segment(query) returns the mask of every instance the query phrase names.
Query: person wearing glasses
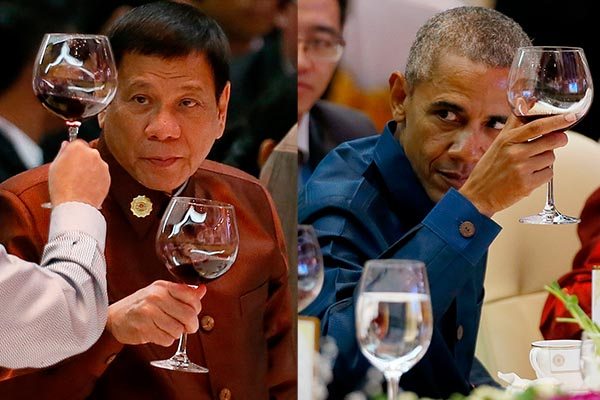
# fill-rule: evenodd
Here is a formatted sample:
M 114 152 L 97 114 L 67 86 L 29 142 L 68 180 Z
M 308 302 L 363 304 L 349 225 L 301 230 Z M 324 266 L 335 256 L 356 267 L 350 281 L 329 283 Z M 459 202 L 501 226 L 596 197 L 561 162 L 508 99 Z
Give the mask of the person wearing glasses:
M 347 0 L 301 0 L 298 4 L 298 122 L 298 187 L 301 188 L 307 181 L 315 167 L 327 153 L 339 144 L 348 140 L 372 134 L 375 130 L 373 123 L 366 115 L 358 111 L 320 99 L 326 90 L 341 57 L 345 43 L 341 33 L 345 19 Z

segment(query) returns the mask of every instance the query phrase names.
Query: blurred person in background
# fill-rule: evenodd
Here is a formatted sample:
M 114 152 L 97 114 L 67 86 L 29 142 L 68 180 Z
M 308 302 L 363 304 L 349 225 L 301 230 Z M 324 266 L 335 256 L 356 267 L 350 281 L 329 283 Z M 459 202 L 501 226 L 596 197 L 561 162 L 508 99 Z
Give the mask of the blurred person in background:
M 430 17 L 443 10 L 464 5 L 464 0 L 379 0 L 375 8 L 371 0 L 348 0 L 351 11 L 344 28 L 344 36 L 347 42 L 345 50 L 325 97 L 332 102 L 361 110 L 368 114 L 379 132 L 392 117 L 389 107 L 389 91 L 387 78 L 390 71 L 405 65 L 409 49 L 419 27 Z M 394 18 L 388 17 L 394 14 Z
M 581 246 L 573 259 L 572 270 L 557 279 L 559 286 L 569 294 L 577 296 L 578 302 L 582 309 L 588 316 L 592 316 L 592 305 L 594 301 L 598 302 L 598 293 L 595 300 L 592 296 L 592 270 L 600 266 L 600 225 L 598 221 L 600 206 L 600 187 L 589 196 L 581 212 L 581 222 L 577 226 L 577 232 Z M 557 297 L 552 294 L 548 294 L 543 308 L 539 327 L 543 337 L 547 339 L 581 339 L 582 329 L 579 324 L 556 320 L 560 318 L 572 318 L 571 314 Z
M 283 37 L 281 24 L 289 24 L 290 18 L 287 14 L 290 0 L 178 0 L 195 6 L 216 20 L 223 28 L 231 44 L 232 53 L 231 72 L 231 98 L 228 115 L 227 127 L 223 136 L 215 145 L 207 158 L 234 166 L 258 177 L 260 172 L 258 163 L 259 149 L 262 141 L 267 137 L 282 138 L 296 122 L 296 76 L 295 65 L 288 52 Z
M 297 113 L 298 123 L 298 188 L 302 187 L 308 179 L 319 162 L 333 148 L 344 141 L 371 134 L 376 129 L 367 116 L 357 111 L 322 100 L 320 100 L 330 82 L 345 45 L 342 30 L 346 15 L 346 0 L 299 0 L 298 15 L 298 105 Z
M 0 63 L 0 182 L 25 170 L 41 165 L 44 161 L 43 152 L 40 143 L 44 134 L 50 131 L 57 130 L 64 126 L 64 121 L 45 109 L 35 95 L 32 88 L 32 76 L 35 57 L 45 32 L 65 31 L 72 28 L 70 22 L 62 16 L 63 9 L 50 7 L 50 3 L 39 2 L 35 5 L 28 1 L 13 0 L 0 2 L 0 52 L 5 55 Z

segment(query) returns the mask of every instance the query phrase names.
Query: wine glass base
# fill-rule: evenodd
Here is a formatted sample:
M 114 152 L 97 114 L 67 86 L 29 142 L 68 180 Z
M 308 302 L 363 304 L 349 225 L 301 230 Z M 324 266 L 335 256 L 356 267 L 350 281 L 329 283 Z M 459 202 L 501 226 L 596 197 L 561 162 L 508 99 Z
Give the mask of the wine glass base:
M 546 225 L 569 224 L 575 224 L 580 223 L 581 220 L 578 218 L 564 215 L 555 209 L 553 210 L 545 210 L 535 215 L 520 218 L 519 222 L 526 224 L 539 224 Z
M 179 357 L 176 355 L 169 359 L 152 361 L 150 363 L 152 366 L 165 369 L 176 371 L 192 373 L 207 373 L 210 371 L 206 368 L 198 365 L 190 361 L 185 357 Z

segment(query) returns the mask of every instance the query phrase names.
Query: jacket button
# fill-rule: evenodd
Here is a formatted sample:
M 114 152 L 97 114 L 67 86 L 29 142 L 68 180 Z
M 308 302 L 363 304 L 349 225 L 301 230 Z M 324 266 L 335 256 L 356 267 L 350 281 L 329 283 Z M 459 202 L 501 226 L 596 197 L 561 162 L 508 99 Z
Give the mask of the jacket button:
M 207 332 L 210 332 L 214 327 L 215 322 L 213 317 L 209 316 L 210 315 L 206 315 L 201 318 L 200 324 L 203 330 Z
M 460 341 L 463 337 L 464 333 L 464 329 L 462 325 L 459 325 L 457 329 L 457 336 L 456 336 L 458 341 Z
M 459 227 L 459 231 L 462 236 L 466 238 L 468 238 L 472 237 L 475 233 L 476 229 L 473 223 L 469 221 L 465 221 L 461 223 Z
M 232 394 L 230 389 L 226 388 L 223 388 L 219 393 L 219 400 L 229 400 L 232 398 Z

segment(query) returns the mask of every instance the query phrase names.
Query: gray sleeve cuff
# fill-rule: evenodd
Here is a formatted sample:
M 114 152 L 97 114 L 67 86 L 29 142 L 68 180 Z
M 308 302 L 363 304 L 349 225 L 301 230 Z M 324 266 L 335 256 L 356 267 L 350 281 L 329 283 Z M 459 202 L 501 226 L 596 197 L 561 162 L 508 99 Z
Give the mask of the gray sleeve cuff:
M 99 249 L 103 252 L 105 247 L 106 229 L 106 222 L 103 216 L 97 209 L 90 205 L 79 202 L 66 202 L 52 208 L 51 220 L 49 232 L 49 241 L 67 232 L 81 232 L 89 235 L 95 239 L 98 243 Z

